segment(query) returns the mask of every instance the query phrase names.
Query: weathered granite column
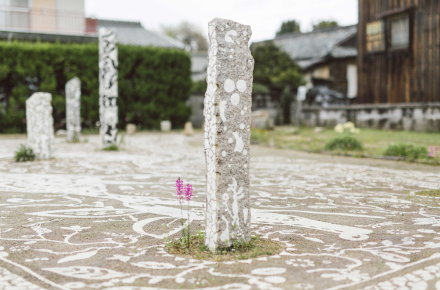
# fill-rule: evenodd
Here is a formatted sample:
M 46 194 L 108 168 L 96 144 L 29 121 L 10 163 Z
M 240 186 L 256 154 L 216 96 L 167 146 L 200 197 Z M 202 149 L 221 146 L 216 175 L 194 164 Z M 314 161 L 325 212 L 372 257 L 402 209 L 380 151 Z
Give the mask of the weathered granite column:
M 52 108 L 51 101 L 53 96 L 49 93 L 44 93 L 41 92 L 35 93 L 26 101 L 26 119 L 28 140 L 28 144 L 33 150 L 37 159 L 49 159 L 53 157 L 53 150 L 54 134 L 53 123 Z
M 99 77 L 100 85 L 99 89 L 100 97 L 100 132 L 104 147 L 105 146 L 116 144 L 117 131 L 118 115 L 117 99 L 118 95 L 118 74 L 117 70 L 118 66 L 118 51 L 116 41 L 116 33 L 113 29 L 100 28 L 99 31 Z
M 210 45 L 208 57 L 207 91 L 205 95 L 204 115 L 205 119 L 205 154 L 207 166 L 207 198 L 206 217 L 207 221 L 205 243 L 214 252 L 216 248 L 228 246 L 235 241 L 250 241 L 250 225 L 251 217 L 249 199 L 249 165 L 250 157 L 249 152 L 253 78 L 254 61 L 248 46 L 252 31 L 250 27 L 232 21 L 217 18 L 209 23 L 209 37 Z
M 67 138 L 68 142 L 77 142 L 80 140 L 81 132 L 81 116 L 80 112 L 81 106 L 81 81 L 76 77 L 66 83 L 65 89 L 66 95 L 66 120 Z

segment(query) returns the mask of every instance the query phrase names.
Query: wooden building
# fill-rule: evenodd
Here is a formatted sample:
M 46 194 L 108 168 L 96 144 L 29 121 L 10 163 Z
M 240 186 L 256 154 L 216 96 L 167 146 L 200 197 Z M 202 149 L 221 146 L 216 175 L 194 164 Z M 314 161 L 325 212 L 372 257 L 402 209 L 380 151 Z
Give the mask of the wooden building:
M 358 61 L 358 103 L 417 103 L 440 102 L 440 0 L 359 0 Z
M 343 27 L 335 27 L 320 29 L 305 33 L 300 32 L 279 34 L 273 39 L 252 44 L 251 47 L 265 44 L 268 42 L 272 42 L 283 50 L 301 67 L 307 87 L 309 91 L 315 91 L 309 95 L 315 95 L 316 91 L 325 91 L 324 95 L 331 96 L 328 100 L 323 100 L 325 104 L 344 104 L 349 103 L 357 97 L 357 39 L 357 25 L 352 25 Z

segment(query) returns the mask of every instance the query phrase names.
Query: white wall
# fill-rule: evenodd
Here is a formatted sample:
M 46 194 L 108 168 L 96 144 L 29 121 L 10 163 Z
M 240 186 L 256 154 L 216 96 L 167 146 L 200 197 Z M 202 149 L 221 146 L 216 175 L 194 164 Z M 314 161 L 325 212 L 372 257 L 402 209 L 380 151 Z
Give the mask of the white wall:
M 10 0 L 10 5 L 13 7 L 15 7 L 28 8 L 29 6 L 28 0 Z
M 9 13 L 8 11 L 4 11 L 10 6 L 10 1 L 8 0 L 0 0 L 0 28 L 5 28 L 9 26 Z
M 57 25 L 59 33 L 74 34 L 84 34 L 85 30 L 85 7 L 84 0 L 56 0 L 56 7 L 58 12 Z
M 56 0 L 57 10 L 62 11 L 68 11 L 78 13 L 84 16 L 85 6 L 84 0 Z
M 312 75 L 314 78 L 325 79 L 329 79 L 330 77 L 330 67 L 328 66 L 322 66 L 315 69 L 314 70 L 312 74 Z
M 347 65 L 347 97 L 350 98 L 355 98 L 357 95 L 357 65 L 352 64 L 348 64 L 350 65 Z

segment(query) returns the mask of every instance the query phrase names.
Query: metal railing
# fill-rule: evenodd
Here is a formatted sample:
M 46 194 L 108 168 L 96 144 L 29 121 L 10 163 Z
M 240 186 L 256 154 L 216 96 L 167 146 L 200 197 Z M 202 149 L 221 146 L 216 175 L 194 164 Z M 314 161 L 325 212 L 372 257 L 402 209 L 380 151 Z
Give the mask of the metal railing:
M 97 33 L 97 23 L 96 19 L 91 19 L 87 18 L 81 13 L 69 11 L 63 11 L 52 9 L 25 8 L 5 6 L 0 6 L 0 30 L 13 31 L 32 32 L 64 34 L 85 35 L 93 35 Z

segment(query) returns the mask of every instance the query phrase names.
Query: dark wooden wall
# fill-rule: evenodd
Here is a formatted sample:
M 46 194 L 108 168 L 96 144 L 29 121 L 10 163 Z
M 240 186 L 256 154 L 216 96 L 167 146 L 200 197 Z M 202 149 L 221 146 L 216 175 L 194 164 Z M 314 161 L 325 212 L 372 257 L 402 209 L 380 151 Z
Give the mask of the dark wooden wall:
M 422 102 L 440 102 L 440 0 L 359 0 L 358 63 L 358 97 L 358 103 L 399 103 Z M 386 21 L 387 17 L 383 18 L 379 15 L 392 11 L 396 11 L 409 7 L 410 23 L 410 49 L 403 51 L 388 51 L 377 53 L 367 53 L 366 48 L 366 23 L 382 19 Z
M 344 94 L 347 94 L 348 87 L 347 76 L 347 66 L 350 64 L 356 65 L 356 59 L 354 58 L 347 58 L 343 59 L 333 59 L 329 62 L 330 72 L 330 76 L 333 81 L 334 82 L 330 83 L 329 88 Z

